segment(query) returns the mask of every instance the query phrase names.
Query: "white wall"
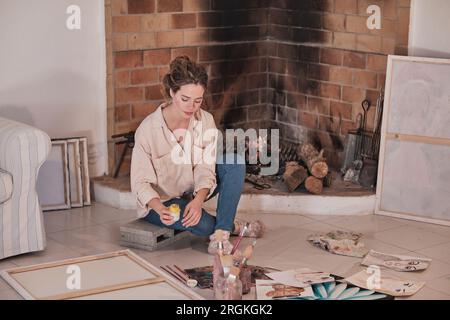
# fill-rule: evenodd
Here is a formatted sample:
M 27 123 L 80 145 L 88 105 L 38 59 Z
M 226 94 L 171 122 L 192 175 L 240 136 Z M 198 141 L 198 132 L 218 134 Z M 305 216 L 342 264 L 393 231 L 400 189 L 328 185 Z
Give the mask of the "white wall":
M 0 116 L 27 123 L 43 130 L 53 138 L 76 136 L 88 136 L 89 152 L 90 176 L 98 176 L 107 171 L 106 100 L 106 69 L 104 15 L 104 0 L 0 0 Z M 65 24 L 69 16 L 66 12 L 68 6 L 75 4 L 81 8 L 81 30 L 69 30 Z
M 409 55 L 413 56 L 417 56 L 441 58 L 450 58 L 450 0 L 412 0 L 411 5 L 411 21 L 409 37 Z

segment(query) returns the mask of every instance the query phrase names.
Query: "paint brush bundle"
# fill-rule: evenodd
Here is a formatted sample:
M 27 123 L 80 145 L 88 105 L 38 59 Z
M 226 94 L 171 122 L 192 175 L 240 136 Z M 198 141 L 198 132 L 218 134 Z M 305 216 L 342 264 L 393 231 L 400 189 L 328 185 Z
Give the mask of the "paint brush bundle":
M 175 264 L 173 268 L 167 265 L 164 267 L 165 266 L 160 266 L 160 268 L 177 280 L 186 285 L 192 288 L 196 287 L 198 283 L 196 279 L 191 279 L 187 273 L 176 265 Z
M 252 285 L 252 269 L 248 265 L 248 261 L 252 257 L 256 240 L 246 247 L 242 253 L 236 249 L 234 255 L 215 255 L 213 267 L 214 287 L 216 298 L 221 299 L 240 299 L 242 295 L 250 292 Z
M 247 264 L 248 260 L 252 257 L 254 247 L 256 243 L 256 239 L 253 243 L 245 248 L 242 257 L 242 259 L 239 264 L 240 270 L 240 279 L 242 283 L 242 286 L 243 294 L 246 294 L 250 292 L 252 285 L 252 272 L 251 268 L 249 268 Z

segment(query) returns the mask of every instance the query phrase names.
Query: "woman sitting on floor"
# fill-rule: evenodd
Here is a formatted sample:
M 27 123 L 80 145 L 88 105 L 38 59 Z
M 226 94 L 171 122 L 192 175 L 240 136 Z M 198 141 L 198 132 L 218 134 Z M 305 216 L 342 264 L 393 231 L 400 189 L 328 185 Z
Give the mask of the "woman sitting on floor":
M 218 242 L 217 235 L 222 234 L 224 252 L 229 253 L 232 247 L 228 236 L 239 234 L 245 223 L 234 219 L 243 188 L 245 175 L 245 162 L 237 163 L 240 158 L 237 154 L 220 154 L 216 161 L 217 134 L 211 135 L 211 132 L 217 133 L 213 116 L 201 108 L 208 80 L 208 76 L 204 67 L 192 61 L 186 56 L 179 56 L 170 63 L 170 72 L 163 77 L 164 93 L 168 99 L 143 120 L 136 132 L 131 164 L 131 186 L 133 193 L 137 196 L 138 208 L 138 215 L 153 224 L 178 230 L 186 230 L 198 236 L 209 236 L 211 240 L 207 251 L 212 254 L 217 251 Z M 249 224 L 244 236 L 261 237 L 264 227 L 260 220 Z M 216 217 L 202 209 L 203 202 L 210 199 L 218 193 L 218 200 Z M 180 219 L 175 221 L 168 208 L 174 203 L 180 207 Z

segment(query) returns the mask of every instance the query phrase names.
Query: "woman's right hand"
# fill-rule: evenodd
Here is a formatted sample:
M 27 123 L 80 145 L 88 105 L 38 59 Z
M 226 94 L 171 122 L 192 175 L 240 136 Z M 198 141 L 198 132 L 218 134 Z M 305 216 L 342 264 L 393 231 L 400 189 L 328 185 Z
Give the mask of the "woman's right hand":
M 153 198 L 148 202 L 147 207 L 152 209 L 157 213 L 159 214 L 161 222 L 166 225 L 171 225 L 175 222 L 168 208 L 162 204 L 162 203 L 159 198 Z
M 162 204 L 161 208 L 157 208 L 159 209 L 155 211 L 159 214 L 161 222 L 166 225 L 171 225 L 175 223 L 175 222 L 168 208 L 163 205 Z

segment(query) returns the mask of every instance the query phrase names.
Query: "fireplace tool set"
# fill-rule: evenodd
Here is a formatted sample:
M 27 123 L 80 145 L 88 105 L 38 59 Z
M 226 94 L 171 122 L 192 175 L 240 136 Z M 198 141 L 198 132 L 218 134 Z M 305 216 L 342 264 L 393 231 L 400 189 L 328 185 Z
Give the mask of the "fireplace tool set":
M 370 101 L 366 100 L 362 101 L 362 112 L 357 115 L 356 120 L 358 129 L 349 131 L 346 139 L 343 165 L 341 169 L 345 181 L 350 181 L 358 183 L 365 187 L 373 188 L 376 184 L 380 143 L 381 125 L 383 109 L 383 100 L 384 94 L 382 89 L 377 99 L 375 109 L 375 123 L 372 131 L 367 130 L 368 114 L 371 107 Z

